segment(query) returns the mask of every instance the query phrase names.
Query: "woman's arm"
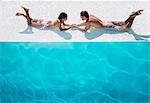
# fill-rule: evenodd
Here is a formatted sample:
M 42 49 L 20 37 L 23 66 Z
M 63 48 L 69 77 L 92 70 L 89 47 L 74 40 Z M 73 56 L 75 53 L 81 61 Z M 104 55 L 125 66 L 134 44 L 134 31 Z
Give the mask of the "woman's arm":
M 71 27 L 71 25 L 67 24 L 66 25 L 70 26 L 66 28 L 62 28 L 61 22 L 60 25 L 59 29 L 62 31 L 69 30 Z M 63 25 L 65 24 L 64 22 Z
M 71 27 L 67 27 L 69 28 L 60 28 L 61 31 L 69 30 Z
M 72 26 L 69 24 L 63 23 L 64 26 Z

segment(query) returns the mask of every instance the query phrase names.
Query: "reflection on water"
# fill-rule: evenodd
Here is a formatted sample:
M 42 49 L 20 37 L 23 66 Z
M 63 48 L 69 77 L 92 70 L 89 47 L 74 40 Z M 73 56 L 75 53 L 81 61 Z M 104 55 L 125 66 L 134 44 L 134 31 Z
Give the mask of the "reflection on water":
M 18 33 L 23 34 L 33 34 L 34 33 L 32 29 L 34 27 L 30 26 L 26 26 L 28 27 L 23 31 Z
M 104 34 L 111 34 L 112 35 L 117 34 L 121 34 L 126 32 L 127 33 L 133 35 L 133 36 L 135 39 L 136 40 L 143 40 L 147 41 L 147 38 L 150 38 L 150 35 L 140 35 L 134 32 L 134 30 L 132 28 L 127 31 L 118 31 L 112 28 L 108 29 L 110 28 L 105 28 L 107 29 L 91 29 L 90 32 L 85 33 L 85 37 L 89 40 L 95 39 L 96 38 Z
M 21 43 L 10 42 L 6 43 L 0 43 L 0 91 L 1 103 L 149 103 L 150 99 L 150 69 L 149 71 L 150 63 L 150 54 L 149 49 L 150 43 L 146 42 L 128 43 L 75 43 Z
M 104 29 L 104 28 L 102 29 L 92 29 L 88 32 L 85 32 L 85 38 L 89 40 L 91 40 L 99 37 L 104 34 L 111 34 L 109 35 L 120 34 L 125 33 L 125 32 L 131 35 L 136 39 L 134 40 L 142 40 L 147 41 L 147 38 L 150 38 L 150 35 L 140 35 L 134 32 L 134 30 L 132 28 L 126 31 L 118 31 L 112 28 L 108 28 Z M 40 27 L 35 27 L 29 26 L 23 31 L 18 33 L 25 34 L 32 34 L 34 33 L 32 29 L 33 28 L 35 28 L 41 30 L 49 30 L 54 32 L 64 39 L 67 40 L 68 40 L 72 39 L 72 37 L 71 33 L 70 33 L 66 31 L 61 31 L 57 29 L 53 28 L 50 28 L 40 29 Z M 74 30 L 73 28 L 72 30 Z M 77 30 L 76 28 L 75 30 Z
M 39 27 L 27 26 L 27 28 L 21 32 L 18 33 L 23 34 L 33 34 L 34 32 L 33 33 L 33 28 L 35 28 L 41 30 L 47 30 L 48 31 L 49 30 L 54 32 L 64 39 L 67 40 L 73 39 L 72 38 L 72 36 L 69 32 L 65 31 L 61 31 L 57 29 L 53 28 L 48 28 L 50 27 L 41 29 L 41 27 Z

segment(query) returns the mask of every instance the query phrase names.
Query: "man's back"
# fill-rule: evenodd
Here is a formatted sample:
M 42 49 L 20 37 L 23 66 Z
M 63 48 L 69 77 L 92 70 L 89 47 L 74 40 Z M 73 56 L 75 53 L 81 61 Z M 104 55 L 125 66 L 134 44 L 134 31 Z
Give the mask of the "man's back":
M 103 26 L 102 21 L 103 20 L 101 20 L 95 16 L 94 15 L 90 15 L 89 19 L 88 23 L 89 22 L 91 27 L 99 28 Z

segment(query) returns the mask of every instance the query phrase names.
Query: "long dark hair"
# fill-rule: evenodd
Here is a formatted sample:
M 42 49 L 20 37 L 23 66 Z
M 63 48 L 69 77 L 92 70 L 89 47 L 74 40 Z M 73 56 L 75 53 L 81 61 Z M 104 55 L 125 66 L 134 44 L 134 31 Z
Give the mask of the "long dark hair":
M 67 14 L 65 12 L 61 12 L 58 17 L 58 18 L 61 22 L 61 19 L 67 18 Z
M 86 20 L 87 23 L 89 19 L 89 15 L 87 11 L 81 11 L 80 16 L 83 16 L 87 18 L 87 22 Z

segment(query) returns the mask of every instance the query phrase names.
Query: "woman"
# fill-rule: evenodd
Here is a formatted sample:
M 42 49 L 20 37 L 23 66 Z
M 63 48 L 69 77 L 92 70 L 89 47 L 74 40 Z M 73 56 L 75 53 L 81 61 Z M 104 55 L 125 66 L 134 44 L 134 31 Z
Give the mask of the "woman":
M 53 27 L 57 28 L 62 31 L 65 30 L 67 30 L 71 28 L 71 25 L 65 23 L 66 20 L 67 22 L 67 14 L 64 12 L 60 13 L 60 16 L 59 14 L 58 19 L 53 22 L 51 21 L 44 22 L 42 19 L 32 19 L 29 14 L 29 9 L 28 9 L 24 7 L 21 7 L 24 9 L 25 13 L 26 14 L 20 13 L 16 13 L 16 16 L 22 16 L 26 18 L 27 22 L 28 25 L 31 26 L 39 26 L 43 28 L 48 27 Z M 67 28 L 64 27 L 67 26 Z

